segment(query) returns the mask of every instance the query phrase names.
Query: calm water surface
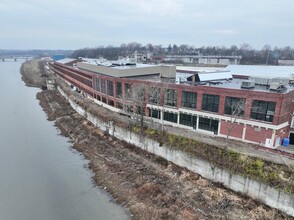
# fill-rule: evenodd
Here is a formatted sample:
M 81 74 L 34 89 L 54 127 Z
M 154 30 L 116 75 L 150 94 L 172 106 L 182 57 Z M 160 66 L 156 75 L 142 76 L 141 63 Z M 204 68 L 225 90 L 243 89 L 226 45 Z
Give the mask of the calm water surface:
M 26 87 L 21 80 L 19 69 L 22 63 L 16 62 L 0 62 L 0 182 L 0 220 L 61 220 L 128 219 L 128 216 L 122 208 L 110 202 L 110 197 L 101 191 L 91 183 L 91 172 L 85 168 L 86 161 L 78 153 L 71 149 L 67 138 L 60 136 L 58 131 L 53 125 L 53 123 L 46 120 L 46 114 L 43 112 L 36 99 L 36 95 L 38 89 Z

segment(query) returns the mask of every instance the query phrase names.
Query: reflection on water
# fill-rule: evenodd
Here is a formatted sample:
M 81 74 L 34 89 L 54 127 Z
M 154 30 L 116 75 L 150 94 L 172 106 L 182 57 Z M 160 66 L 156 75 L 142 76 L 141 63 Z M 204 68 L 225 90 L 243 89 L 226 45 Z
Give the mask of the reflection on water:
M 52 122 L 47 122 L 45 113 L 41 109 L 35 97 L 38 90 L 37 89 L 25 87 L 20 77 L 19 70 L 21 63 L 17 62 L 0 62 L 0 153 L 0 219 L 7 220 L 15 220 L 19 219 L 26 220 L 62 220 L 121 219 L 128 219 L 128 216 L 122 208 L 110 202 L 110 197 L 93 186 L 91 182 L 91 173 L 84 166 L 86 162 L 79 154 L 73 153 L 67 139 L 59 135 Z

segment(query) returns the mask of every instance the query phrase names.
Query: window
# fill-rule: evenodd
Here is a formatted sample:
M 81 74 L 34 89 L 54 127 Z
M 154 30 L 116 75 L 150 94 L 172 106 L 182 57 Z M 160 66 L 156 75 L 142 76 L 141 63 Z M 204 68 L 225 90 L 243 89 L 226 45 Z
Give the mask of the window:
M 101 92 L 104 94 L 106 94 L 106 80 L 105 79 L 101 79 Z
M 152 103 L 156 104 L 160 104 L 160 88 L 150 88 L 149 93 L 149 102 Z
M 196 108 L 197 98 L 197 93 L 192 92 L 188 92 L 184 91 L 182 93 L 182 101 L 181 105 L 182 107 L 193 108 L 195 109 Z
M 122 103 L 118 102 L 116 102 L 116 107 L 119 109 L 123 109 L 123 107 Z
M 102 101 L 103 103 L 107 103 L 107 101 L 105 97 L 102 97 Z
M 219 104 L 219 96 L 217 95 L 203 94 L 202 103 L 202 110 L 214 112 L 218 112 Z
M 131 85 L 127 83 L 125 83 L 125 92 L 124 96 L 126 96 L 123 98 L 127 99 L 130 99 L 132 91 L 131 89 Z
M 168 112 L 164 112 L 164 118 L 163 119 L 167 121 L 174 122 L 172 123 L 177 123 L 177 116 L 179 116 L 175 113 Z
M 133 106 L 129 105 L 124 105 L 124 110 L 127 112 L 133 112 Z
M 161 111 L 156 109 L 150 109 L 149 113 L 149 117 L 156 118 L 157 119 L 161 119 Z
M 113 106 L 114 106 L 114 101 L 112 100 L 108 100 L 108 105 Z
M 244 116 L 245 103 L 245 99 L 243 98 L 230 97 L 226 97 L 225 102 L 225 106 L 224 113 L 229 115 L 240 116 Z
M 218 121 L 216 120 L 211 119 L 207 118 L 199 117 L 199 129 L 210 131 L 214 132 L 214 134 L 217 134 L 218 130 Z
M 276 103 L 274 102 L 272 102 L 255 100 L 252 103 L 251 112 L 251 116 L 249 116 L 253 119 L 260 120 L 264 121 L 273 122 L 274 115 L 275 113 L 275 109 Z
M 122 98 L 122 83 L 120 82 L 116 82 L 116 97 L 120 99 Z
M 196 124 L 197 120 L 196 116 L 194 116 L 187 114 L 180 113 L 180 119 L 179 123 L 183 125 L 189 126 L 194 128 L 195 130 L 196 128 Z
M 177 106 L 177 91 L 172 89 L 167 89 L 165 92 L 165 97 L 164 104 L 166 105 L 173 106 Z
M 95 87 L 96 85 L 95 90 L 99 92 L 100 92 L 100 79 L 98 78 L 96 78 L 96 82 Z
M 108 83 L 107 89 L 108 91 L 108 95 L 113 97 L 114 96 L 113 83 L 113 82 L 109 80 L 107 81 Z

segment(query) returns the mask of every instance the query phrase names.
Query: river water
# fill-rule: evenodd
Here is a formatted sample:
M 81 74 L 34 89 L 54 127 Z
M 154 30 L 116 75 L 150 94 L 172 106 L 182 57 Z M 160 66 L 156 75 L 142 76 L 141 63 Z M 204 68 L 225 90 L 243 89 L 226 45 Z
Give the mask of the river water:
M 38 89 L 26 87 L 22 81 L 19 71 L 21 64 L 20 62 L 0 62 L 0 175 L 0 219 L 7 220 L 94 220 L 129 219 L 128 215 L 124 209 L 110 201 L 111 199 L 107 194 L 94 186 L 91 180 L 92 173 L 86 167 L 87 161 L 78 153 L 71 148 L 67 138 L 60 136 L 58 131 L 54 126 L 52 122 L 47 121 L 46 116 L 39 105 L 36 96 Z

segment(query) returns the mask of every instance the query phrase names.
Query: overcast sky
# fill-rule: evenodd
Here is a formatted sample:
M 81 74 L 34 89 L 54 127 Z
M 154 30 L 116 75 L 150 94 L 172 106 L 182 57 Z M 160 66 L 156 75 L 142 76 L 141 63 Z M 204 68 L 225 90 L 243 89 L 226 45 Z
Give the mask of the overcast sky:
M 0 0 L 0 49 L 77 49 L 87 47 L 105 46 L 110 45 L 118 46 L 123 43 L 138 42 L 144 45 L 148 43 L 165 45 L 172 44 L 189 44 L 197 47 L 206 46 L 228 46 L 235 45 L 239 46 L 243 43 L 247 43 L 258 50 L 266 44 L 273 46 L 294 46 L 294 0 L 281 0 L 277 1 L 271 0 L 186 0 Z

